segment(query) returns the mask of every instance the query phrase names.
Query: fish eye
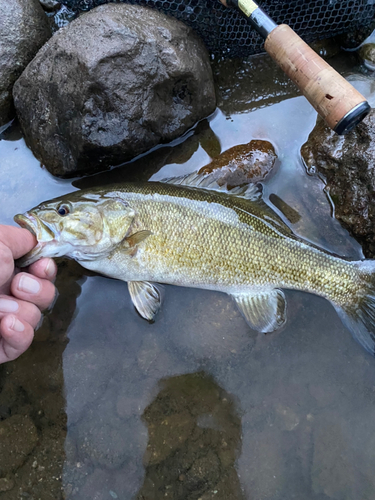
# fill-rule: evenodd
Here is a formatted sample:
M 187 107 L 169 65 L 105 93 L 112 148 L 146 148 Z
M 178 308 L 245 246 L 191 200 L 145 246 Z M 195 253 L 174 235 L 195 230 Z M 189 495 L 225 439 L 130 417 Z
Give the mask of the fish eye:
M 62 205 L 57 209 L 57 213 L 62 216 L 68 215 L 70 212 L 69 207 L 66 205 Z

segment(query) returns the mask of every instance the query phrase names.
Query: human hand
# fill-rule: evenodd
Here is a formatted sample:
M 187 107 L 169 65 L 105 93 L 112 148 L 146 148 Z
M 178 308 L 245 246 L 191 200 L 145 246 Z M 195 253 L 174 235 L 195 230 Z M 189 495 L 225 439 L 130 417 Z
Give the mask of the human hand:
M 51 281 L 56 277 L 57 267 L 53 260 L 48 258 L 43 258 L 31 265 L 27 272 L 16 272 L 14 261 L 30 251 L 37 243 L 36 239 L 28 230 L 11 226 L 0 225 L 0 364 L 17 358 L 27 349 L 33 340 L 34 330 L 41 318 L 41 311 L 50 305 L 55 295 L 55 288 Z

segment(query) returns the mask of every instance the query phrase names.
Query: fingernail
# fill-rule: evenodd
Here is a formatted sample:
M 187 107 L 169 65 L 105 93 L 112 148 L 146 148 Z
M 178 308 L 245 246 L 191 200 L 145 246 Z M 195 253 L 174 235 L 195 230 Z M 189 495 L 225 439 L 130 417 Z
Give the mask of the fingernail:
M 12 318 L 12 320 L 13 320 L 11 325 L 10 326 L 11 329 L 15 331 L 20 332 L 24 331 L 25 328 L 22 322 L 18 320 L 14 315 Z
M 22 291 L 28 293 L 34 294 L 38 293 L 40 289 L 40 285 L 38 281 L 28 275 L 22 275 L 19 281 L 18 288 L 19 291 Z
M 50 278 L 52 278 L 53 277 L 55 273 L 55 269 L 54 262 L 50 259 L 49 258 L 47 265 L 45 269 L 45 274 Z
M 3 312 L 9 313 L 10 312 L 15 312 L 17 311 L 19 307 L 17 302 L 13 300 L 2 298 L 0 298 L 0 311 Z

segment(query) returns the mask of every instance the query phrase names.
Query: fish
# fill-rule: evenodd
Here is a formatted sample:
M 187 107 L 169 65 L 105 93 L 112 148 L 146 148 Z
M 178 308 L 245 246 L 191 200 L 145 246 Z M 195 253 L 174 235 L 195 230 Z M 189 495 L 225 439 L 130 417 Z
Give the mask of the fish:
M 360 344 L 371 354 L 375 356 L 375 260 L 351 261 L 328 252 L 297 236 L 278 214 L 263 199 L 261 184 L 240 186 L 231 189 L 206 175 L 194 173 L 157 182 L 125 183 L 81 190 L 44 202 L 24 214 L 14 216 L 15 223 L 33 232 L 38 244 L 16 264 L 21 267 L 28 266 L 42 257 L 68 257 L 76 260 L 85 268 L 105 276 L 127 282 L 131 299 L 138 313 L 147 320 L 153 321 L 163 302 L 165 284 L 219 291 L 231 296 L 251 329 L 265 333 L 275 332 L 285 324 L 287 315 L 286 299 L 283 289 L 298 290 L 318 295 L 330 301 L 345 325 Z

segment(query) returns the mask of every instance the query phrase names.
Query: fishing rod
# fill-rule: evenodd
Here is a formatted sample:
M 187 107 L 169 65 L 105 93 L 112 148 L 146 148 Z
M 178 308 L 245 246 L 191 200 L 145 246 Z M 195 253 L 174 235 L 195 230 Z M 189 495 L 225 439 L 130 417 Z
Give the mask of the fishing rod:
M 252 0 L 219 0 L 224 6 L 235 8 L 246 17 L 251 26 L 265 39 L 264 48 L 271 57 L 297 86 L 318 113 L 337 134 L 342 135 L 350 131 L 367 116 L 371 108 L 365 97 L 361 94 L 344 78 L 325 61 L 294 32 L 289 26 L 284 24 L 278 25 Z

